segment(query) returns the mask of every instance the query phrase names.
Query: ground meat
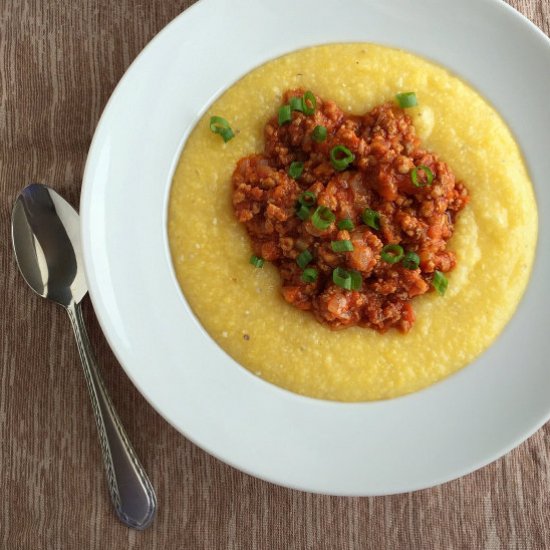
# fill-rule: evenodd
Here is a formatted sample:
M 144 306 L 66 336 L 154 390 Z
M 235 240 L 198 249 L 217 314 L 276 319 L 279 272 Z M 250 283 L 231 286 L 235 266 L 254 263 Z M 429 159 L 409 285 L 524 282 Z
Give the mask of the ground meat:
M 447 272 L 456 266 L 456 256 L 445 247 L 453 232 L 456 217 L 470 199 L 463 182 L 457 182 L 449 167 L 433 153 L 423 149 L 408 114 L 392 103 L 383 104 L 362 116 L 347 115 L 333 102 L 316 97 L 316 110 L 311 116 L 294 110 L 290 122 L 279 126 L 277 115 L 270 119 L 265 126 L 265 148 L 263 153 L 239 159 L 233 175 L 233 206 L 237 219 L 246 226 L 255 254 L 275 264 L 282 278 L 282 294 L 285 300 L 299 309 L 311 311 L 319 321 L 336 330 L 356 325 L 383 332 L 392 327 L 407 333 L 416 320 L 410 299 L 432 290 L 434 271 Z M 297 199 L 306 191 L 312 192 L 317 200 L 311 212 L 318 206 L 326 206 L 336 217 L 327 229 L 318 229 L 311 219 L 302 220 L 297 215 Z M 419 255 L 419 268 L 407 269 L 402 262 L 388 263 L 381 256 L 383 246 L 394 244 Z M 361 274 L 362 284 L 357 290 L 347 290 L 333 283 L 333 270 L 338 267 Z M 330 152 L 337 145 L 344 145 L 356 157 L 344 171 L 337 171 L 331 163 Z M 314 282 L 305 282 L 296 260 L 305 249 L 314 257 L 307 267 L 316 269 L 318 276 Z M 361 217 L 366 207 L 379 213 L 379 228 L 367 226 Z M 415 186 L 411 175 L 415 168 L 421 183 L 426 183 L 426 174 L 419 166 L 427 166 L 434 177 L 430 185 Z M 354 250 L 347 252 L 333 252 L 331 241 L 351 241 Z M 296 180 L 288 174 L 291 162 L 303 162 L 303 171 Z M 327 138 L 319 143 L 311 137 L 317 125 L 327 128 Z M 287 104 L 292 97 L 303 97 L 304 89 L 286 91 L 282 104 Z M 338 229 L 337 221 L 350 218 L 355 226 L 352 230 Z

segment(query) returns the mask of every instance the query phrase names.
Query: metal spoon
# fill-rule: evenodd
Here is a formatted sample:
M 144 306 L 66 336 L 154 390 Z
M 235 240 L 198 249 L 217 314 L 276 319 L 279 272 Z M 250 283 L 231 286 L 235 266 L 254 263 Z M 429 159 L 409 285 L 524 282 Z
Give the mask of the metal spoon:
M 14 205 L 12 216 L 12 241 L 19 269 L 29 286 L 39 295 L 62 305 L 68 312 L 76 338 L 98 430 L 110 494 L 117 514 L 121 521 L 130 527 L 142 530 L 150 524 L 156 511 L 156 494 L 130 443 L 105 387 L 96 365 L 84 324 L 80 304 L 87 291 L 83 268 L 78 213 L 56 192 L 44 185 L 32 183 L 21 192 Z

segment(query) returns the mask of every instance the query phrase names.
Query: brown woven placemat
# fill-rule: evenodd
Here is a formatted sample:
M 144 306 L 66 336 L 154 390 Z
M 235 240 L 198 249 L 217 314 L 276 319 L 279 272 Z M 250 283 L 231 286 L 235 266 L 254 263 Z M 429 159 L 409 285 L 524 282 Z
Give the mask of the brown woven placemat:
M 9 223 L 12 204 L 19 190 L 30 181 L 47 182 L 77 205 L 84 162 L 93 132 L 105 103 L 124 70 L 152 36 L 192 2 L 184 0 L 3 0 L 0 5 L 0 272 L 2 278 L 0 302 L 0 550 L 219 549 L 541 549 L 550 547 L 550 470 L 548 425 L 510 454 L 478 472 L 436 488 L 403 495 L 372 498 L 342 498 L 311 495 L 278 487 L 241 473 L 204 453 L 177 433 L 153 411 L 128 380 L 109 349 L 87 302 L 86 317 L 95 350 L 115 405 L 158 492 L 159 513 L 151 528 L 141 533 L 127 529 L 116 520 L 108 496 L 94 422 L 68 318 L 62 310 L 33 296 L 17 271 L 10 244 Z M 550 0 L 509 0 L 512 4 L 546 32 L 550 33 Z

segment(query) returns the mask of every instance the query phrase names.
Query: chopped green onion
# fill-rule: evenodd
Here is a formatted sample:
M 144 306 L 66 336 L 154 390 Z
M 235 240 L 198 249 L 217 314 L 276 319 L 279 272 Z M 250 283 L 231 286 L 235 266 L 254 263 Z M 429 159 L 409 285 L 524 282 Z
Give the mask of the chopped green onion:
M 309 191 L 304 191 L 298 198 L 298 202 L 302 205 L 309 207 L 314 206 L 316 202 L 316 196 L 313 192 Z
M 292 162 L 289 168 L 288 173 L 289 176 L 294 179 L 299 179 L 303 171 L 304 165 L 302 162 Z
M 333 270 L 333 282 L 338 286 L 347 290 L 351 290 L 352 282 L 350 273 L 341 267 L 338 267 Z
M 331 247 L 334 252 L 349 252 L 354 250 L 353 243 L 349 240 L 341 240 L 337 241 L 331 241 Z
M 370 227 L 376 230 L 380 230 L 380 215 L 377 211 L 367 208 L 362 212 L 362 219 L 365 224 Z
M 414 270 L 418 268 L 420 263 L 419 255 L 412 251 L 408 251 L 402 259 L 402 266 L 409 270 Z
M 223 139 L 225 143 L 226 143 L 231 140 L 234 136 L 235 135 L 231 128 L 226 128 L 228 129 L 221 130 L 219 133 Z
M 333 282 L 338 286 L 347 290 L 359 290 L 361 286 L 362 282 L 362 278 L 359 272 L 353 271 L 348 271 L 341 267 L 338 267 L 333 270 Z
M 330 152 L 330 156 L 331 162 L 335 170 L 342 171 L 346 169 L 355 159 L 355 155 L 346 147 L 342 145 L 336 145 Z
M 301 220 L 306 221 L 309 219 L 310 215 L 310 208 L 306 206 L 303 204 L 299 204 L 297 210 L 296 209 L 296 214 Z
M 350 270 L 349 272 L 351 279 L 351 290 L 358 290 L 361 288 L 362 282 L 362 278 L 360 273 L 356 271 Z
M 307 283 L 311 283 L 315 282 L 318 276 L 318 271 L 314 268 L 305 268 L 301 276 L 302 281 L 303 281 Z
M 388 244 L 382 248 L 381 255 L 382 260 L 388 263 L 393 264 L 399 262 L 403 257 L 404 253 L 403 249 L 400 245 L 394 244 Z
M 256 267 L 257 268 L 262 268 L 264 264 L 264 259 L 255 255 L 252 255 L 250 258 L 249 263 Z
M 296 111 L 303 112 L 304 108 L 303 98 L 299 97 L 291 97 L 289 101 L 289 104 L 292 111 Z
M 355 226 L 353 222 L 350 218 L 346 218 L 341 220 L 337 222 L 337 225 L 338 229 L 343 230 L 353 230 Z
M 312 261 L 313 257 L 313 256 L 309 250 L 305 250 L 299 254 L 296 260 L 297 263 L 300 268 L 303 269 Z
M 214 133 L 218 133 L 223 139 L 225 143 L 232 139 L 235 135 L 230 126 L 227 120 L 222 117 L 218 116 L 212 116 L 210 119 L 210 130 Z
M 436 270 L 433 277 L 432 284 L 436 291 L 442 296 L 444 295 L 447 289 L 448 285 L 448 280 L 445 275 L 441 272 Z
M 292 119 L 292 114 L 290 105 L 286 104 L 288 105 L 285 105 L 281 106 L 278 112 L 278 122 L 279 126 L 281 126 L 291 121 Z
M 401 108 L 409 108 L 417 105 L 417 98 L 415 92 L 405 92 L 396 94 L 396 98 L 398 103 Z
M 310 91 L 306 91 L 303 96 L 303 111 L 305 115 L 310 115 L 314 114 L 316 107 L 316 98 L 314 94 Z
M 313 140 L 317 142 L 322 142 L 326 140 L 327 136 L 327 129 L 325 126 L 319 125 L 314 128 L 312 135 Z
M 325 206 L 318 206 L 314 212 L 312 216 L 312 222 L 314 226 L 318 229 L 323 230 L 327 229 L 335 220 L 335 215 Z
M 421 166 L 416 167 L 412 170 L 410 174 L 412 183 L 416 187 L 422 187 L 431 185 L 433 181 L 434 176 L 430 168 L 424 165 L 419 165 Z M 426 177 L 426 182 L 422 182 L 419 178 L 418 171 L 423 171 Z

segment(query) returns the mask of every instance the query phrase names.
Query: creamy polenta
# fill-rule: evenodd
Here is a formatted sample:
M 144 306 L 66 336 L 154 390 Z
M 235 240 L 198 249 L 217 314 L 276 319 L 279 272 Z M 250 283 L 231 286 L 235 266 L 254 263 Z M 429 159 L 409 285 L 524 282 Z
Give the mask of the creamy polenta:
M 268 381 L 303 395 L 339 401 L 362 401 L 396 397 L 428 386 L 467 365 L 493 342 L 513 313 L 526 287 L 533 259 L 537 232 L 537 211 L 531 184 L 520 152 L 508 128 L 490 105 L 465 83 L 442 68 L 407 52 L 370 44 L 343 44 L 314 47 L 289 54 L 255 69 L 230 88 L 206 111 L 187 141 L 174 176 L 169 205 L 168 233 L 176 274 L 188 303 L 209 333 L 237 362 Z M 231 202 L 233 169 L 240 158 L 263 149 L 263 127 L 280 105 L 283 91 L 294 88 L 307 89 L 335 102 L 348 113 L 361 114 L 395 97 L 395 93 L 414 90 L 420 105 L 407 110 L 426 149 L 436 152 L 465 184 L 472 200 L 459 216 L 449 246 L 457 255 L 457 266 L 449 275 L 449 287 L 443 298 L 432 292 L 415 299 L 416 323 L 407 335 L 392 331 L 383 334 L 357 327 L 332 332 L 309 314 L 289 306 L 281 297 L 278 271 L 268 263 L 260 270 L 249 264 L 251 248 L 245 229 L 235 218 Z M 210 131 L 209 120 L 213 114 L 229 120 L 236 136 L 226 143 Z

